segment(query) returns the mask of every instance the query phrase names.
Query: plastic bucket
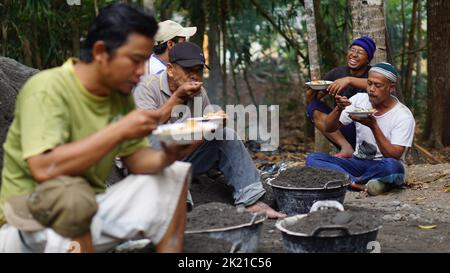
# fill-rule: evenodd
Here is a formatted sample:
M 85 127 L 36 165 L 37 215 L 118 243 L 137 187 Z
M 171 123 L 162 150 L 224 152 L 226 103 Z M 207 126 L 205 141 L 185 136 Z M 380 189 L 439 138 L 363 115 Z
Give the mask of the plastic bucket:
M 275 199 L 277 203 L 279 210 L 284 212 L 289 215 L 292 215 L 308 213 L 315 202 L 323 200 L 334 200 L 343 204 L 348 185 L 350 185 L 350 179 L 347 175 L 347 179 L 343 180 L 336 180 L 327 182 L 322 188 L 298 188 L 275 185 L 269 181 L 268 184 L 272 187 Z
M 303 214 L 301 215 L 291 216 L 277 222 L 275 227 L 282 232 L 283 245 L 286 252 L 293 253 L 366 253 L 372 250 L 373 244 L 370 242 L 375 242 L 379 231 L 382 226 L 377 227 L 363 232 L 351 233 L 346 226 L 332 225 L 319 227 L 310 234 L 290 231 L 289 227 L 298 223 L 303 218 L 307 216 L 307 214 Z M 328 234 L 331 230 L 333 234 Z
M 218 239 L 222 239 L 232 243 L 232 248 L 227 252 L 234 253 L 253 253 L 257 251 L 259 240 L 262 230 L 262 226 L 267 217 L 261 214 L 254 214 L 254 217 L 247 223 L 239 225 L 222 228 L 190 231 L 185 231 L 185 234 L 206 234 L 210 237 Z

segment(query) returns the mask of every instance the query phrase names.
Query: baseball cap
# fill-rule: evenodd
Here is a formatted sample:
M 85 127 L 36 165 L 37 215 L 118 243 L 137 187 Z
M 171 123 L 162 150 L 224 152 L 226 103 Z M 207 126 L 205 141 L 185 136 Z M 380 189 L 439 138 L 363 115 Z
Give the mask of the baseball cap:
M 183 43 L 179 43 L 174 46 L 169 53 L 169 59 L 170 63 L 174 63 L 178 64 L 183 67 L 192 67 L 198 65 L 203 65 L 209 69 L 211 69 L 205 64 L 205 60 L 203 52 L 199 46 L 193 43 L 189 42 L 185 42 Z
M 165 20 L 167 21 L 160 22 L 158 25 L 158 30 L 155 36 L 155 41 L 157 45 L 168 41 L 178 36 L 181 37 L 188 37 L 192 36 L 196 33 L 197 29 L 197 27 L 184 27 L 179 24 L 175 22 L 170 20 Z
M 65 237 L 73 238 L 84 234 L 90 230 L 91 221 L 98 208 L 94 191 L 86 180 L 80 177 L 62 176 L 38 185 L 34 192 L 10 198 L 4 203 L 4 212 L 7 222 L 20 230 L 27 231 L 35 231 L 40 230 L 46 227 L 51 228 L 57 233 Z

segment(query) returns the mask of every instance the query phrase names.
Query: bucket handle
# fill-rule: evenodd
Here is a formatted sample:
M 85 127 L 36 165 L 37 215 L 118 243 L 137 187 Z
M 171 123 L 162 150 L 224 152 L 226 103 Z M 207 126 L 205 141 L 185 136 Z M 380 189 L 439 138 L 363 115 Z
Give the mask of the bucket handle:
M 234 242 L 231 248 L 229 253 L 236 253 L 240 250 L 242 246 L 242 242 L 240 241 L 236 242 Z
M 260 213 L 262 212 L 258 213 L 254 213 L 254 214 L 250 222 L 250 226 L 254 225 L 254 224 L 260 215 L 261 216 L 265 215 L 265 214 L 264 212 Z
M 340 211 L 344 211 L 344 207 L 343 206 L 340 202 L 333 200 L 326 200 L 324 201 L 316 201 L 312 206 L 310 209 L 310 212 L 314 212 L 322 209 L 323 208 L 334 208 Z
M 324 187 L 322 188 L 327 189 L 331 186 L 329 185 L 335 183 L 340 183 L 336 186 L 340 186 L 342 187 L 344 185 L 343 180 L 334 180 L 327 182 L 324 186 Z
M 351 235 L 347 227 L 339 225 L 324 225 L 326 226 L 321 226 L 316 228 L 311 234 L 311 236 L 316 237 L 321 233 L 324 231 L 328 231 L 333 230 L 341 231 L 345 234 L 343 235 Z

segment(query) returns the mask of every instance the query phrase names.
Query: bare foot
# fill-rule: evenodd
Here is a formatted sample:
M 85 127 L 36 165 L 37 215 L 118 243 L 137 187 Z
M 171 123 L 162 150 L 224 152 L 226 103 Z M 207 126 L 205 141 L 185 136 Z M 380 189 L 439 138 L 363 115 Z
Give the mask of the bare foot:
M 351 158 L 354 152 L 353 148 L 350 146 L 348 147 L 343 147 L 340 152 L 334 155 L 335 157 L 342 158 Z
M 365 185 L 361 184 L 358 184 L 354 182 L 350 185 L 352 189 L 363 191 L 367 191 L 365 190 L 367 189 Z
M 266 204 L 260 201 L 257 201 L 257 202 L 245 208 L 246 211 L 254 213 L 262 213 L 264 212 L 268 218 L 274 219 L 286 217 L 287 215 L 283 213 L 278 212 L 273 209 Z

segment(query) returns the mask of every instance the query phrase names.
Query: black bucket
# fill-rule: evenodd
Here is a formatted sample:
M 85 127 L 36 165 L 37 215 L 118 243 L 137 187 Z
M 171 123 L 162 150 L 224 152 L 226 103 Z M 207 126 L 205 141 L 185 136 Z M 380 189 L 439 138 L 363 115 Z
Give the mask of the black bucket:
M 226 252 L 235 253 L 253 253 L 257 251 L 259 241 L 262 230 L 262 226 L 267 217 L 261 214 L 254 214 L 253 218 L 247 223 L 239 225 L 222 228 L 189 231 L 185 231 L 185 234 L 207 234 L 210 238 L 222 239 L 228 242 L 232 243 L 231 248 Z
M 322 188 L 298 188 L 275 185 L 269 181 L 268 184 L 272 187 L 279 210 L 284 212 L 289 215 L 304 214 L 309 212 L 312 206 L 316 201 L 329 200 L 334 200 L 343 204 L 348 185 L 350 185 L 350 179 L 348 175 L 346 180 L 336 180 L 327 182 Z
M 319 227 L 309 234 L 290 231 L 289 227 L 296 224 L 303 218 L 307 216 L 307 214 L 303 214 L 301 215 L 291 216 L 277 222 L 276 225 L 277 229 L 281 231 L 283 239 L 283 245 L 285 250 L 290 253 L 366 253 L 372 251 L 374 246 L 376 246 L 376 240 L 380 226 L 361 232 L 357 232 L 351 233 L 347 227 L 339 225 L 332 225 Z

